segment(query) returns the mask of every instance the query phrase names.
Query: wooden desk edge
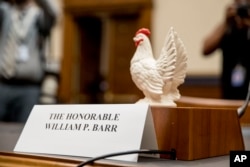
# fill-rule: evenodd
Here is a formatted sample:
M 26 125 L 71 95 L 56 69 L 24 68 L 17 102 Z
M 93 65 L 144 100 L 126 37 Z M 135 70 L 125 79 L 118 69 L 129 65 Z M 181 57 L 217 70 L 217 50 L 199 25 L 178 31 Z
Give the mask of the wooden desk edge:
M 22 166 L 29 167 L 37 166 L 56 167 L 75 167 L 84 161 L 69 158 L 65 157 L 65 158 L 53 156 L 40 155 L 20 153 L 10 152 L 0 152 L 0 166 L 5 167 L 13 167 L 11 166 L 20 167 L 24 167 Z M 98 167 L 127 167 L 130 165 L 123 165 L 116 163 L 106 163 L 100 162 L 102 163 L 97 162 L 93 164 L 93 166 Z

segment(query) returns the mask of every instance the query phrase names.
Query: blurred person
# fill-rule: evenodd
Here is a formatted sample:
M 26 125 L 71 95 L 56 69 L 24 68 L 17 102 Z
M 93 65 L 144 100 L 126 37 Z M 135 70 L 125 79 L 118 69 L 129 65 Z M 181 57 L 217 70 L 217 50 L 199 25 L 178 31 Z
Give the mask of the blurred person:
M 204 40 L 203 47 L 203 53 L 206 57 L 219 48 L 221 49 L 223 58 L 222 63 L 221 86 L 222 94 L 222 98 L 227 99 L 245 99 L 248 91 L 248 86 L 250 78 L 250 0 L 235 0 L 231 4 L 227 6 L 224 19 Z
M 45 44 L 50 35 L 51 30 L 57 21 L 58 13 L 58 8 L 54 2 L 54 0 L 0 0 L 0 121 L 17 122 L 26 122 L 30 112 L 35 104 L 38 104 L 41 93 L 41 87 L 46 74 L 45 49 Z

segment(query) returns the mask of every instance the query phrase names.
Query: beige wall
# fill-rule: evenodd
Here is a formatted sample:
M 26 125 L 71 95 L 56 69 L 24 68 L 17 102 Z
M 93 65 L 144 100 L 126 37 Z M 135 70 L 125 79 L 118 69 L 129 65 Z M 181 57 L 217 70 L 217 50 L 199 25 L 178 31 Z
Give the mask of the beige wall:
M 173 26 L 183 41 L 187 49 L 188 55 L 188 75 L 214 75 L 218 76 L 220 73 L 220 66 L 221 60 L 220 51 L 216 51 L 212 56 L 208 57 L 203 57 L 201 51 L 201 46 L 204 36 L 208 34 L 217 24 L 217 23 L 223 19 L 223 14 L 226 5 L 233 0 L 153 0 L 154 6 L 152 21 L 152 43 L 155 54 L 159 54 L 161 48 L 166 34 L 170 27 Z M 62 27 L 57 27 L 54 33 L 52 43 L 53 47 L 52 52 L 55 57 L 54 58 L 60 61 L 62 54 L 62 45 L 61 43 L 63 39 L 62 34 Z M 55 0 L 61 5 L 62 0 Z
M 163 44 L 164 39 L 167 32 L 172 25 L 183 41 L 187 49 L 188 53 L 188 75 L 220 75 L 220 66 L 221 58 L 219 50 L 210 57 L 203 57 L 201 53 L 201 44 L 203 39 L 205 35 L 211 31 L 218 22 L 222 20 L 226 4 L 233 0 L 154 0 L 154 11 L 152 21 L 152 40 L 154 51 L 157 55 L 160 50 Z

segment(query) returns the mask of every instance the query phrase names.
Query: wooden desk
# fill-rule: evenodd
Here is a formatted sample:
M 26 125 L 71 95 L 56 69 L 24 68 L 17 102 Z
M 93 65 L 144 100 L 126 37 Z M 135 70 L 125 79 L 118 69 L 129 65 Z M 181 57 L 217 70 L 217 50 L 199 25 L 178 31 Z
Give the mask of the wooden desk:
M 194 107 L 213 108 L 223 108 L 236 109 L 242 105 L 243 103 L 244 105 L 244 100 L 231 100 L 221 99 L 209 98 L 195 97 L 185 96 L 181 96 L 181 98 L 176 102 L 178 107 Z M 240 119 L 241 126 L 250 126 L 250 104 L 249 104 L 245 113 Z
M 2 147 L 0 147 L 0 163 L 0 167 L 14 167 L 12 166 L 18 167 L 22 166 L 23 167 L 34 167 L 35 165 L 47 167 L 51 166 L 56 167 L 71 167 L 75 166 L 82 161 L 84 161 L 88 158 L 74 157 L 58 157 L 52 156 L 48 157 L 40 155 L 29 155 L 13 153 L 12 151 L 15 145 L 15 142 L 10 142 L 6 140 L 1 140 L 5 137 L 6 139 L 7 132 L 12 133 L 12 137 L 17 140 L 17 138 L 21 132 L 23 125 L 21 124 L 17 124 L 11 125 L 13 124 L 0 123 L 0 141 L 1 145 L 9 145 L 8 147 L 4 147 L 4 153 Z M 216 166 L 225 167 L 229 167 L 229 156 L 219 156 L 219 157 L 200 159 L 201 160 L 187 161 L 161 159 L 143 158 L 139 158 L 138 163 L 131 163 L 119 161 L 110 161 L 106 160 L 98 161 L 94 166 L 98 167 L 99 166 L 115 166 L 138 167 L 167 167 L 165 166 L 172 167 L 188 166 L 197 167 L 212 167 Z M 242 127 L 243 138 L 246 150 L 250 150 L 250 127 Z
M 3 166 L 10 167 L 14 167 L 12 166 L 19 167 L 24 167 L 22 166 L 31 167 L 37 166 L 52 167 L 73 167 L 79 165 L 81 162 L 86 160 L 87 159 L 83 160 L 71 158 L 65 158 L 53 156 L 34 155 L 17 153 L 7 152 L 0 152 L 0 166 L 3 167 Z M 128 166 L 128 164 L 126 165 L 121 164 L 113 162 L 108 162 L 110 163 L 104 162 L 97 162 L 93 165 L 90 166 L 101 167 L 117 167 Z
M 186 161 L 172 160 L 164 159 L 144 158 L 140 158 L 137 163 L 117 161 L 102 160 L 98 161 L 92 165 L 86 165 L 87 167 L 91 166 L 100 167 L 153 167 L 151 166 L 158 167 L 164 167 L 168 166 L 172 167 L 187 166 L 200 167 L 200 163 L 204 167 L 215 167 L 213 166 L 228 167 L 229 165 L 229 156 L 223 156 L 219 157 L 212 158 L 193 161 Z M 34 155 L 22 154 L 7 152 L 0 152 L 0 167 L 32 167 L 36 166 L 41 167 L 75 167 L 83 161 L 86 161 L 86 158 L 79 159 L 81 158 L 63 157 L 65 158 L 38 155 Z
M 159 150 L 168 150 L 175 149 L 177 159 L 182 160 L 196 160 L 206 158 L 221 156 L 229 154 L 230 150 L 245 150 L 239 119 L 236 110 L 232 109 L 192 107 L 151 107 L 157 139 L 158 145 Z M 164 154 L 162 157 L 166 157 Z

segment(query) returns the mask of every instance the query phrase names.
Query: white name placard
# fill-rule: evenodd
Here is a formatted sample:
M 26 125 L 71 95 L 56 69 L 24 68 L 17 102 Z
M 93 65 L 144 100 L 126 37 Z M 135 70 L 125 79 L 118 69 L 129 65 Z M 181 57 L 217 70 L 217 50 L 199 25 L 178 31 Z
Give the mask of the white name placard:
M 19 152 L 34 153 L 51 154 L 75 156 L 86 157 L 93 157 L 118 152 L 142 149 L 157 149 L 157 145 L 153 122 L 150 107 L 146 104 L 100 104 L 96 105 L 37 105 L 33 108 L 16 145 L 14 151 Z M 119 156 L 108 158 L 110 159 L 136 162 L 138 159 L 138 154 L 132 154 L 130 155 Z

